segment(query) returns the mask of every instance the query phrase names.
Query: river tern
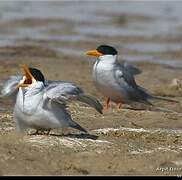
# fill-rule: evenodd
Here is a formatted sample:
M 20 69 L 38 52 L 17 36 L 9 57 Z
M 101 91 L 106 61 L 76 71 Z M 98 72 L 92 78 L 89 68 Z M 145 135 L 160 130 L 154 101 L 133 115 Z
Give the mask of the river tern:
M 134 76 L 141 73 L 142 71 L 136 67 L 126 62 L 119 62 L 118 59 L 118 54 L 117 50 L 113 47 L 108 45 L 100 45 L 97 49 L 88 51 L 87 50 L 86 55 L 93 56 L 97 58 L 95 63 L 93 67 L 93 80 L 96 87 L 103 95 L 107 98 L 106 101 L 104 109 L 107 110 L 110 106 L 109 107 L 110 100 L 116 103 L 117 103 L 118 108 L 121 108 L 123 103 L 129 104 L 132 102 L 138 102 L 146 104 L 153 105 L 150 101 L 150 100 L 154 99 L 158 99 L 173 102 L 177 102 L 177 101 L 170 99 L 165 98 L 152 95 L 145 89 L 137 84 L 135 80 Z
M 89 95 L 85 94 L 83 90 L 79 87 L 73 83 L 64 81 L 49 81 L 45 80 L 44 76 L 40 70 L 35 68 L 29 67 L 26 65 L 22 65 L 24 76 L 12 76 L 5 82 L 1 91 L 1 97 L 11 96 L 16 97 L 16 100 L 14 110 L 14 118 L 16 123 L 16 127 L 17 131 L 22 132 L 28 128 L 32 128 L 37 130 L 37 132 L 40 130 L 49 130 L 57 128 L 71 127 L 79 130 L 84 132 L 88 132 L 83 128 L 79 124 L 72 120 L 71 116 L 67 110 L 67 103 L 70 101 L 77 100 L 87 104 L 92 107 L 96 109 L 101 114 L 103 108 L 99 101 L 95 98 Z

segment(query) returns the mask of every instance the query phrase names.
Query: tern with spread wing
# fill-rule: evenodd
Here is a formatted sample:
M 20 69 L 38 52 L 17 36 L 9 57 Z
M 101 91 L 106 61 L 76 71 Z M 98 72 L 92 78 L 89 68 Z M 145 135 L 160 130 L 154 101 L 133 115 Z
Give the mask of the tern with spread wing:
M 101 114 L 103 108 L 97 99 L 91 96 L 85 94 L 84 91 L 73 83 L 62 81 L 46 81 L 41 71 L 35 68 L 29 67 L 25 65 L 22 65 L 24 76 L 12 76 L 5 82 L 1 91 L 1 96 L 16 96 L 16 101 L 14 109 L 14 116 L 17 130 L 21 132 L 28 128 L 32 128 L 37 130 L 49 130 L 57 128 L 71 127 L 79 130 L 84 132 L 88 132 L 74 121 L 72 119 L 70 115 L 67 110 L 66 104 L 68 101 L 77 100 L 83 102 L 96 109 Z

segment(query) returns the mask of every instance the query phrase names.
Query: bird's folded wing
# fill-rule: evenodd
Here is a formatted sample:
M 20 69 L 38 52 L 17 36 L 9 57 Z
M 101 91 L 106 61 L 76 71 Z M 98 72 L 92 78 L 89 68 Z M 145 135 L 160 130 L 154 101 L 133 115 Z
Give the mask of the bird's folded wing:
M 126 62 L 124 62 L 123 65 L 125 69 L 125 70 L 129 72 L 133 75 L 141 74 L 142 72 L 139 68 L 133 65 Z
M 138 87 L 135 81 L 133 73 L 132 73 L 122 66 L 118 66 L 118 67 L 115 71 L 115 77 L 118 84 L 121 84 L 121 86 L 125 85 L 126 88 L 128 86 L 133 88 L 135 89 L 139 88 Z
M 117 66 L 118 65 L 119 68 L 120 66 L 120 69 L 124 69 L 128 72 L 134 76 L 142 73 L 142 70 L 137 67 L 136 66 L 125 61 L 120 61 L 122 62 L 118 62 Z

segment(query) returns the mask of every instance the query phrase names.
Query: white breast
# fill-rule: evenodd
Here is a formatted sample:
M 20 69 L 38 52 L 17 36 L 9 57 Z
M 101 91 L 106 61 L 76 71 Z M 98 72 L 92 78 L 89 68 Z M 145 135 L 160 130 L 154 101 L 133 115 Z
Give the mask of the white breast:
M 35 94 L 31 93 L 26 93 L 28 92 L 24 91 L 20 88 L 20 89 L 17 96 L 16 106 L 18 106 L 21 111 L 26 114 L 30 114 L 30 115 L 36 111 L 38 106 L 39 106 L 41 101 L 42 101 L 42 96 L 43 92 L 41 90 L 39 93 Z
M 121 90 L 121 89 L 120 85 L 116 82 L 114 69 L 115 63 L 115 61 L 111 59 L 106 59 L 98 61 L 94 64 L 93 71 L 93 77 L 94 83 L 96 87 L 101 93 L 107 97 L 109 97 L 114 101 L 118 101 L 120 100 L 122 95 Z

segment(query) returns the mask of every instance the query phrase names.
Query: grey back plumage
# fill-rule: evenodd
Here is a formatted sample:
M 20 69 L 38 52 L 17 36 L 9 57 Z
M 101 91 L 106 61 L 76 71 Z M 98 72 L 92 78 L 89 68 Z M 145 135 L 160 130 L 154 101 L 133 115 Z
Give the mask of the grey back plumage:
M 142 71 L 136 67 L 132 65 L 125 62 L 121 63 L 116 62 L 116 66 L 114 67 L 118 68 L 116 70 L 116 78 L 118 82 L 122 87 L 123 85 L 123 79 L 125 83 L 125 87 L 128 98 L 135 101 L 141 102 L 152 105 L 148 100 L 151 97 L 149 93 L 143 88 L 137 85 L 136 81 L 135 80 L 134 76 L 141 73 Z M 119 76 L 118 77 L 117 72 L 121 72 Z
M 162 100 L 170 102 L 178 102 L 178 101 L 162 97 L 152 95 L 148 90 L 138 85 L 137 84 L 134 76 L 141 73 L 142 71 L 135 66 L 132 65 L 126 62 L 120 63 L 117 60 L 116 65 L 116 78 L 118 83 L 119 83 L 122 87 L 124 82 L 125 86 L 125 87 L 128 98 L 135 101 L 140 102 L 151 105 L 153 105 L 149 100 L 155 99 L 156 100 Z
M 120 63 L 120 66 L 122 67 L 127 71 L 128 71 L 133 75 L 137 75 L 142 73 L 142 71 L 137 67 L 133 65 L 128 63 L 129 62 L 124 62 Z

